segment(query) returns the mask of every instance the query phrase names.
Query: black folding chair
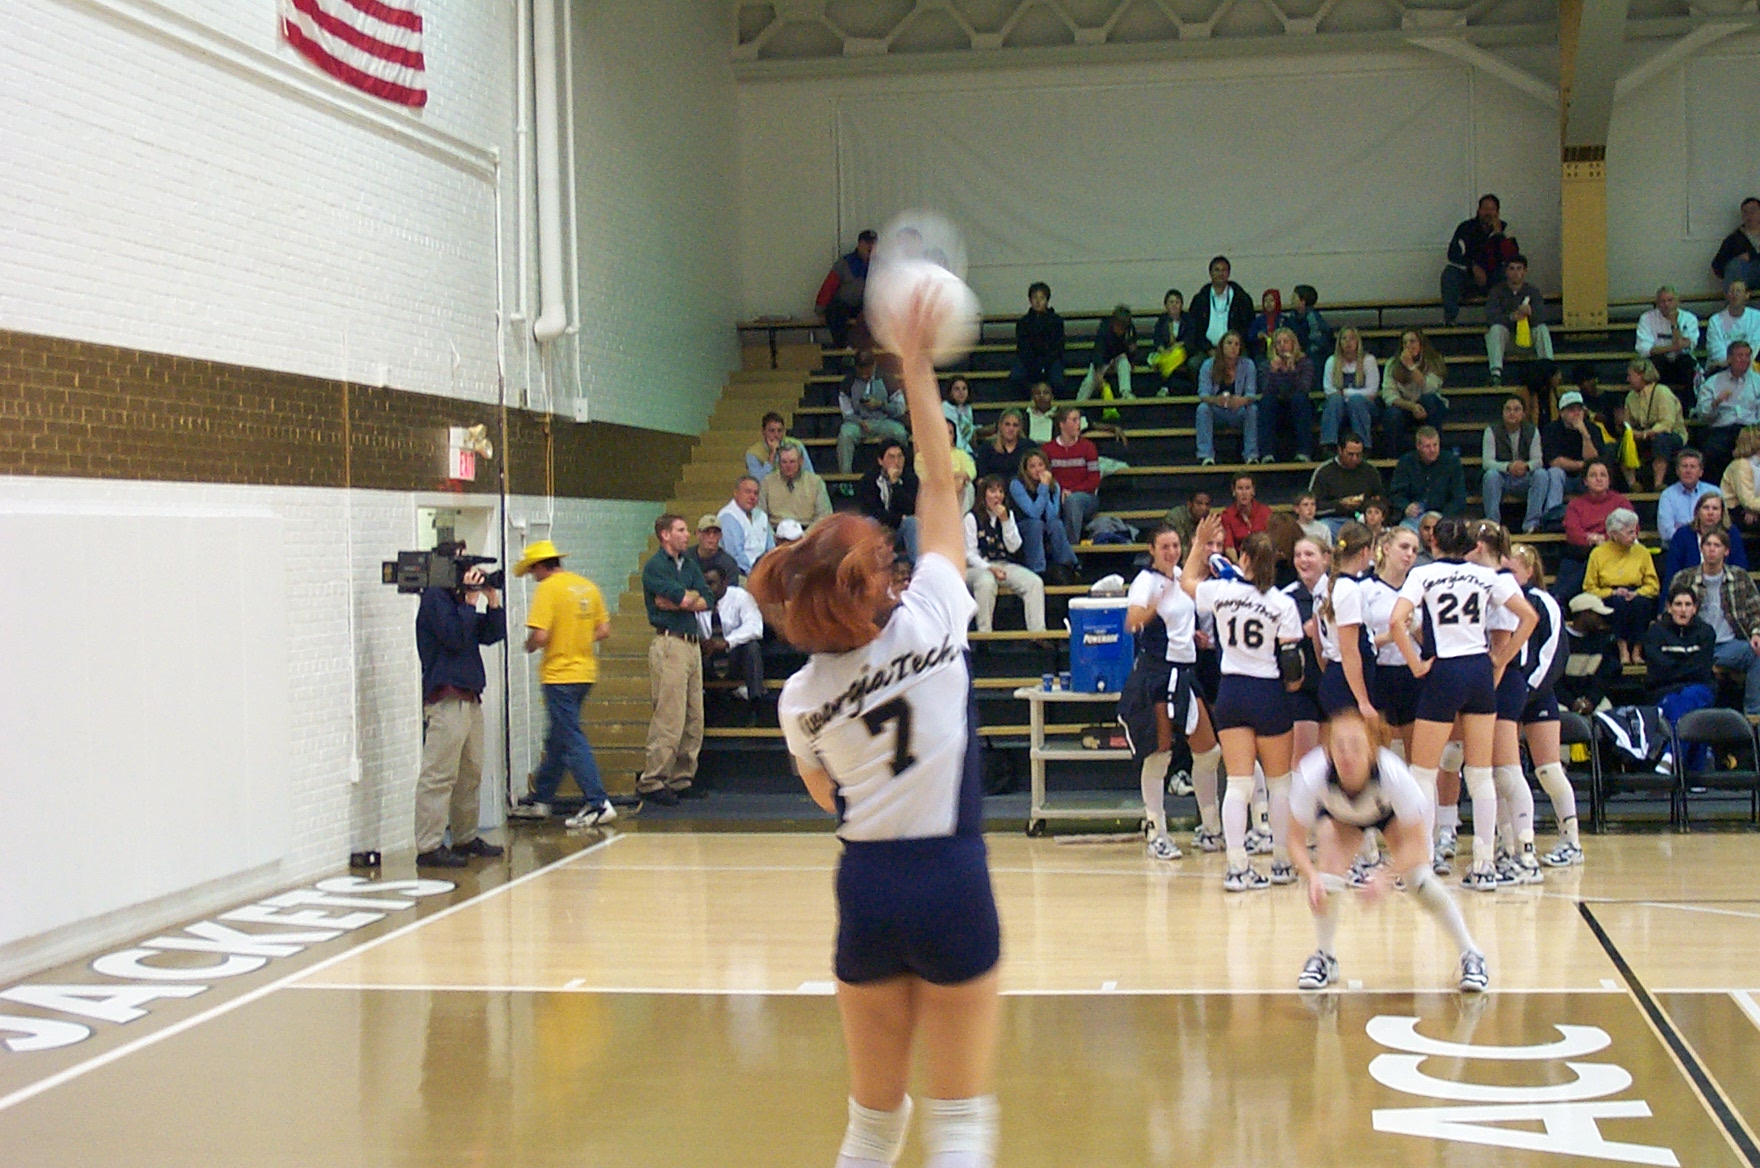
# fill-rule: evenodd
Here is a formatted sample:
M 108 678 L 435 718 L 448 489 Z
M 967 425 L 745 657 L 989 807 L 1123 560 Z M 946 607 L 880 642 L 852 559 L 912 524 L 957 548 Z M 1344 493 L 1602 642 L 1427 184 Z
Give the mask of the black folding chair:
M 1575 790 L 1586 793 L 1588 808 L 1587 820 L 1591 831 L 1598 833 L 1603 830 L 1601 763 L 1598 737 L 1588 719 L 1570 710 L 1560 710 L 1560 737 L 1567 779 Z M 1577 744 L 1585 745 L 1589 755 L 1588 767 L 1575 767 L 1570 764 L 1570 747 Z
M 1749 797 L 1751 821 L 1760 826 L 1760 775 L 1757 771 L 1755 730 L 1744 714 L 1732 709 L 1714 707 L 1692 711 L 1683 716 L 1675 726 L 1673 747 L 1679 784 L 1679 798 L 1683 826 L 1690 827 L 1689 809 L 1692 789 L 1703 788 L 1708 791 L 1746 791 Z M 1689 766 L 1689 757 L 1701 746 L 1709 748 L 1713 755 L 1711 768 L 1698 769 Z M 1725 756 L 1733 756 L 1734 768 L 1723 767 Z

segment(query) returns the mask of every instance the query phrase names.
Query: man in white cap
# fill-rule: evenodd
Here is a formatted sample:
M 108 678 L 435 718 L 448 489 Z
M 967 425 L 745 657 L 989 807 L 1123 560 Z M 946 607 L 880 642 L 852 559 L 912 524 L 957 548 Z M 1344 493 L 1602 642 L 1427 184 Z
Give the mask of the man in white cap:
M 804 537 L 804 528 L 800 522 L 792 518 L 785 518 L 776 527 L 776 541 L 779 545 L 794 542 Z
M 566 821 L 569 827 L 591 827 L 610 822 L 617 816 L 604 790 L 594 755 L 580 725 L 580 709 L 598 675 L 596 643 L 611 636 L 609 612 L 596 584 L 561 567 L 564 554 L 548 539 L 529 544 L 514 567 L 515 576 L 530 575 L 539 582 L 528 607 L 526 652 L 543 652 L 540 674 L 549 722 L 543 760 L 538 767 L 531 792 L 509 812 L 512 819 L 548 819 L 564 771 L 572 773 L 585 799 L 579 812 Z

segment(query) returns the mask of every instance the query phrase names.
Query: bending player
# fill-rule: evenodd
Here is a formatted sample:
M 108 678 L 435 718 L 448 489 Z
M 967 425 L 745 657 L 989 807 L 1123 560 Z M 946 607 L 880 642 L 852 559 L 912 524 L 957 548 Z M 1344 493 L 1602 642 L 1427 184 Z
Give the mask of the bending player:
M 850 1079 L 849 1118 L 837 1168 L 884 1168 L 898 1160 L 912 1110 L 907 1091 L 915 1037 L 923 1037 L 927 1094 L 924 1130 L 927 1168 L 989 1168 L 994 1158 L 998 1108 L 991 1092 L 999 1013 L 999 928 L 981 831 L 981 788 L 966 629 L 976 607 L 963 578 L 964 542 L 948 434 L 929 354 L 939 305 L 920 296 L 893 326 L 892 343 L 902 363 L 914 439 L 925 463 L 917 507 L 920 555 L 910 584 L 896 600 L 891 593 L 892 535 L 871 520 L 843 512 L 818 522 L 803 539 L 762 557 L 750 590 L 775 615 L 785 640 L 811 654 L 808 663 L 788 680 L 779 703 L 779 718 L 806 787 L 820 806 L 838 815 L 843 852 L 836 880 L 839 921 L 834 962 Z
M 1473 994 L 1489 988 L 1485 959 L 1469 932 L 1456 900 L 1432 873 L 1427 802 L 1407 767 L 1392 751 L 1380 745 L 1360 711 L 1346 707 L 1331 720 L 1327 745 L 1311 752 L 1297 765 L 1291 793 L 1290 818 L 1298 833 L 1318 830 L 1318 864 L 1299 847 L 1291 855 L 1306 884 L 1318 940 L 1318 950 L 1308 959 L 1297 981 L 1298 989 L 1318 990 L 1332 983 L 1339 975 L 1335 947 L 1340 896 L 1348 888 L 1345 873 L 1360 847 L 1365 829 L 1379 829 L 1391 852 L 1392 863 L 1375 872 L 1364 893 L 1372 901 L 1380 898 L 1397 873 L 1404 887 L 1460 946 L 1459 989 Z

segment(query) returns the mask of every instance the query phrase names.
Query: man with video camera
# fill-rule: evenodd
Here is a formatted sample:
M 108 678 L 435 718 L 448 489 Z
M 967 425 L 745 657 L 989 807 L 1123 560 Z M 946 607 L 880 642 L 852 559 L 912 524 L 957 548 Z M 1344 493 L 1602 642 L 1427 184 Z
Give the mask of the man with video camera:
M 455 561 L 457 587 L 424 587 L 416 620 L 416 639 L 423 676 L 423 754 L 415 804 L 415 830 L 418 867 L 463 868 L 471 856 L 496 857 L 504 850 L 478 837 L 484 722 L 481 699 L 487 680 L 480 648 L 505 640 L 506 620 L 499 589 L 490 586 L 481 564 L 494 561 L 466 555 L 463 543 L 448 541 L 436 546 L 435 555 Z M 451 845 L 444 841 L 450 825 Z

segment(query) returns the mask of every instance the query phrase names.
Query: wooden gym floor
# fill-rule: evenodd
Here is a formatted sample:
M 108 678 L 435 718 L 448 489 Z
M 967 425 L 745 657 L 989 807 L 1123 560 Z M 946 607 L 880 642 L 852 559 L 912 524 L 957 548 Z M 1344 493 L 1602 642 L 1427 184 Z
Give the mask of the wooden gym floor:
M 1300 994 L 1291 987 L 1314 938 L 1300 888 L 1226 896 L 1216 855 L 1156 865 L 1134 843 L 1067 845 L 1010 834 L 989 837 L 1005 932 L 1005 1023 L 1000 1081 L 1003 1165 L 1513 1165 L 1629 1163 L 1757 1167 L 1753 1136 L 1760 1114 L 1760 886 L 1750 874 L 1759 839 L 1749 834 L 1590 836 L 1588 866 L 1521 890 L 1459 896 L 1492 969 L 1494 992 L 1469 1001 L 1452 990 L 1456 953 L 1405 898 L 1347 908 L 1338 944 L 1343 984 L 1335 993 Z M 520 833 L 508 860 L 460 875 L 452 888 L 349 884 L 281 899 L 335 915 L 382 905 L 373 922 L 182 998 L 134 999 L 139 1018 L 121 1023 L 83 1017 L 91 1037 L 47 1050 L 0 1050 L 0 1163 L 10 1168 L 453 1165 L 830 1166 L 842 1131 L 846 1085 L 829 969 L 835 840 L 823 834 L 644 831 L 639 820 L 622 833 Z M 115 958 L 99 955 L 0 991 L 0 1015 L 68 1020 L 68 986 L 117 985 Z M 159 988 L 215 967 L 216 953 L 118 948 Z M 297 922 L 247 923 L 255 909 L 233 918 L 239 932 L 282 935 Z M 900 1163 L 921 1164 L 916 1137 Z

